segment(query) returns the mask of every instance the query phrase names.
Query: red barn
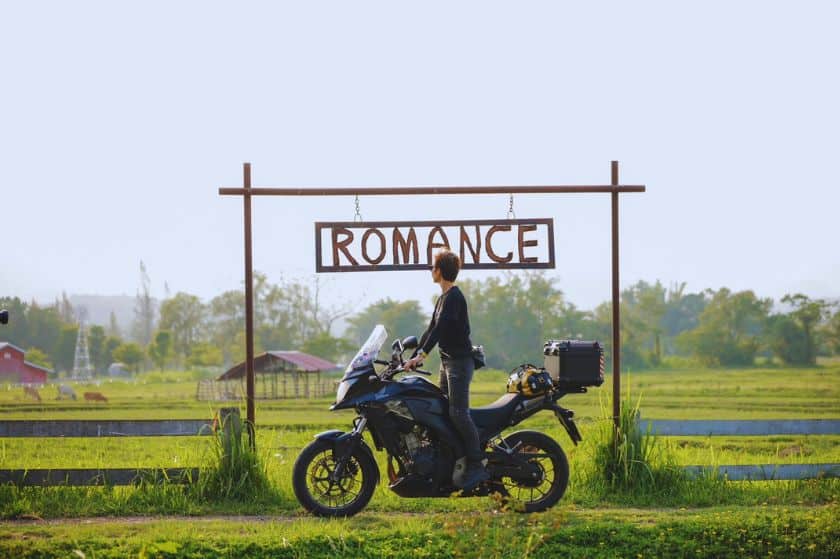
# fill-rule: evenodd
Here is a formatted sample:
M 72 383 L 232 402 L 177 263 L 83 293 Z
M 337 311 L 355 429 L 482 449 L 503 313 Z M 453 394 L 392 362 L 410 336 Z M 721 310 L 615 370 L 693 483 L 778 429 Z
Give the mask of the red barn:
M 24 358 L 25 352 L 21 349 L 7 342 L 0 342 L 0 383 L 25 384 L 45 384 L 47 380 L 47 374 L 51 372 L 50 370 L 28 362 Z

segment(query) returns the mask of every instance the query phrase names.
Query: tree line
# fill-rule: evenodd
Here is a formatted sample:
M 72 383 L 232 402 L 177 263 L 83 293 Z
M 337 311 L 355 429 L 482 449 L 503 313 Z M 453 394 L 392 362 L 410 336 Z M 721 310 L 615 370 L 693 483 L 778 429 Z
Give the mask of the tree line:
M 840 310 L 838 303 L 797 293 L 786 295 L 777 302 L 748 290 L 735 292 L 725 287 L 688 293 L 685 283 L 668 286 L 640 281 L 621 292 L 622 364 L 637 369 L 661 366 L 685 357 L 705 366 L 750 366 L 761 358 L 793 365 L 814 365 L 818 355 L 840 354 Z M 130 332 L 123 336 L 112 313 L 109 326 L 93 325 L 88 328 L 89 355 L 96 375 L 104 374 L 111 362 L 119 361 L 133 368 L 186 368 L 227 366 L 244 360 L 245 353 L 245 302 L 243 290 L 229 290 L 205 302 L 195 295 L 179 291 L 155 306 L 150 295 L 148 275 L 141 262 L 141 280 L 135 303 L 135 320 Z M 605 302 L 591 310 L 580 309 L 567 299 L 555 280 L 541 273 L 513 273 L 502 276 L 458 282 L 469 302 L 473 342 L 486 346 L 489 366 L 505 369 L 524 362 L 540 362 L 542 342 L 549 339 L 598 339 L 605 347 L 607 359 L 611 358 L 611 302 Z M 319 278 L 308 284 L 294 279 L 273 284 L 259 272 L 255 276 L 255 351 L 296 349 L 338 362 L 347 361 L 376 324 L 383 323 L 392 336 L 420 335 L 429 320 L 419 301 L 378 300 L 355 314 L 350 308 L 325 305 L 322 298 L 323 286 Z M 27 350 L 27 360 L 62 371 L 72 371 L 78 326 L 78 313 L 63 294 L 53 305 L 43 305 L 14 298 L 0 298 L 0 306 L 9 310 L 14 318 L 2 331 L 2 338 Z M 335 332 L 340 321 L 345 326 L 340 333 Z

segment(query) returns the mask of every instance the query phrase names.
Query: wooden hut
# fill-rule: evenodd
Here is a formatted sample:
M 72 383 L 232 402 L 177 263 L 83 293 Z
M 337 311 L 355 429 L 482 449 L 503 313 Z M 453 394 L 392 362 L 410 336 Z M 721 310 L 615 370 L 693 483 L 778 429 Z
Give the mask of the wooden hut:
M 299 351 L 269 351 L 254 357 L 255 379 L 255 398 L 260 399 L 302 398 L 312 398 L 323 397 L 332 393 L 333 385 L 332 380 L 322 378 L 322 372 L 337 370 L 337 364 Z M 244 395 L 245 362 L 243 361 L 222 374 L 217 380 L 221 382 L 241 379 Z

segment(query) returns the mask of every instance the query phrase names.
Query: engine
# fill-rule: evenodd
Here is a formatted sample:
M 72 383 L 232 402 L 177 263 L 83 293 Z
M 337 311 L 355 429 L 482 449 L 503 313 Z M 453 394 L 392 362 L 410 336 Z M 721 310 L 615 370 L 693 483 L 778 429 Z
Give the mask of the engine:
M 426 429 L 418 425 L 414 425 L 413 429 L 406 433 L 402 433 L 400 437 L 401 443 L 401 461 L 408 472 L 424 476 L 434 475 L 437 455 L 437 451 Z

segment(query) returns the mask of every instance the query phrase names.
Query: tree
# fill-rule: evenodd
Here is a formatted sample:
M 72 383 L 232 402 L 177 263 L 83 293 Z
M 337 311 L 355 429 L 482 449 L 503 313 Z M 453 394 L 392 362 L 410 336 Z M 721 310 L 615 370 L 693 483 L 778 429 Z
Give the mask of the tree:
M 172 336 L 169 331 L 163 330 L 159 330 L 156 334 L 154 340 L 149 346 L 148 350 L 149 356 L 162 372 L 169 356 L 172 344 Z
M 345 358 L 349 359 L 353 350 L 357 347 L 344 338 L 336 338 L 325 332 L 308 339 L 302 346 L 301 351 L 335 362 Z
M 667 291 L 658 280 L 654 285 L 643 281 L 639 281 L 621 293 L 622 343 L 622 362 L 637 367 L 660 364 L 662 357 L 663 336 L 664 328 L 663 321 L 667 308 Z
M 28 331 L 26 344 L 35 347 L 43 349 L 48 355 L 50 362 L 54 363 L 56 362 L 54 350 L 58 345 L 63 323 L 57 310 L 53 307 L 41 307 L 34 301 L 28 306 L 26 320 Z
M 69 372 L 73 369 L 75 358 L 75 351 L 78 334 L 78 325 L 64 325 L 61 329 L 58 341 L 53 353 L 53 361 L 57 369 L 63 370 Z
M 223 361 L 223 355 L 220 349 L 208 343 L 200 342 L 194 345 L 191 353 L 187 360 L 187 364 L 191 367 L 216 367 L 222 365 Z
M 803 329 L 794 318 L 787 314 L 776 314 L 769 317 L 766 332 L 767 344 L 774 355 L 781 359 L 785 364 L 809 364 L 809 359 L 807 347 L 808 343 L 807 338 Z
M 109 326 L 107 331 L 107 335 L 111 337 L 120 338 L 122 336 L 115 312 L 111 310 L 109 318 Z
M 824 330 L 826 339 L 833 352 L 836 354 L 840 354 L 840 309 L 835 313 L 827 323 Z
M 527 277 L 517 274 L 509 274 L 506 278 L 492 277 L 482 282 L 465 281 L 460 284 L 467 300 L 469 309 L 472 341 L 485 347 L 488 365 L 492 367 L 508 369 L 523 362 L 534 362 L 537 357 L 541 357 L 543 330 L 545 317 L 552 312 L 550 302 L 533 303 L 528 295 Z M 541 306 L 546 308 L 535 310 L 534 306 Z
M 135 316 L 132 328 L 132 333 L 134 340 L 138 342 L 142 347 L 146 347 L 151 341 L 154 330 L 155 312 L 155 305 L 150 293 L 150 288 L 151 282 L 145 265 L 141 259 L 140 264 L 140 288 L 136 295 L 134 312 Z
M 88 340 L 89 354 L 92 366 L 96 375 L 104 374 L 107 366 L 105 362 L 103 353 L 105 340 L 105 330 L 102 326 L 94 325 L 89 328 L 88 335 Z
M 210 315 L 212 319 L 211 332 L 211 340 L 214 346 L 219 348 L 222 352 L 225 363 L 239 362 L 245 359 L 244 341 L 245 317 L 245 299 L 243 291 L 229 290 L 215 297 L 210 302 Z M 243 344 L 237 343 L 240 338 Z
M 117 359 L 114 355 L 114 351 L 124 343 L 119 337 L 108 336 L 104 341 L 102 355 L 103 369 L 106 371 Z
M 316 275 L 314 281 L 314 292 L 312 296 L 311 311 L 313 320 L 319 333 L 325 333 L 329 334 L 335 321 L 350 314 L 352 306 L 348 301 L 344 306 L 336 307 L 328 307 L 324 305 L 321 300 L 321 292 L 324 287 L 321 282 L 321 276 Z
M 35 347 L 31 347 L 26 350 L 25 355 L 27 361 L 39 366 L 46 368 L 53 368 L 46 353 Z
M 331 334 L 330 329 L 335 320 L 345 315 L 347 311 L 340 307 L 325 306 L 320 300 L 321 282 L 316 278 L 313 289 L 300 281 L 284 281 L 279 284 L 271 284 L 265 274 L 254 272 L 254 344 L 256 354 L 264 348 L 281 350 L 301 348 L 310 340 Z M 208 340 L 223 351 L 225 363 L 242 361 L 245 355 L 245 301 L 244 292 L 240 290 L 230 290 L 212 299 L 204 310 L 208 325 L 201 334 L 202 341 Z
M 354 348 L 363 343 L 377 324 L 383 324 L 392 338 L 402 338 L 412 335 L 420 336 L 425 329 L 427 320 L 421 310 L 418 302 L 413 300 L 398 302 L 391 299 L 383 299 L 372 304 L 356 315 L 348 319 L 348 328 L 346 334 Z
M 829 303 L 822 299 L 813 300 L 801 293 L 787 294 L 780 300 L 794 308 L 788 315 L 801 327 L 804 346 L 800 352 L 802 360 L 797 362 L 801 364 L 816 365 L 817 345 L 815 331 L 817 326 L 827 314 L 830 307 Z
M 66 292 L 62 291 L 62 297 L 60 301 L 56 301 L 56 306 L 59 311 L 61 319 L 64 323 L 74 323 L 76 320 L 76 312 L 67 295 Z
M 307 285 L 293 281 L 287 281 L 279 285 L 271 285 L 264 274 L 257 274 L 255 278 L 255 331 L 258 342 L 262 347 L 279 349 L 300 347 L 306 340 L 321 332 L 321 329 L 315 318 L 315 308 L 311 291 Z
M 464 281 L 458 282 L 468 301 L 473 343 L 484 345 L 487 355 L 488 364 L 493 367 L 509 369 L 516 365 L 528 362 L 538 364 L 542 361 L 542 347 L 545 340 L 591 334 L 592 324 L 589 315 L 566 303 L 562 291 L 556 287 L 556 279 L 548 278 L 542 273 L 520 273 L 508 273 L 502 277 L 491 277 L 484 281 Z
M 0 308 L 8 310 L 10 318 L 8 324 L 2 327 L 2 339 L 20 347 L 25 347 L 33 344 L 30 338 L 30 329 L 27 316 L 29 308 L 27 304 L 17 297 L 0 297 Z
M 768 299 L 760 299 L 751 291 L 732 293 L 728 288 L 721 288 L 717 292 L 709 291 L 710 300 L 699 318 L 699 323 L 697 327 L 678 336 L 678 343 L 682 348 L 698 357 L 705 364 L 715 366 L 719 365 L 732 366 L 752 365 L 759 347 L 763 328 L 767 320 L 772 301 Z
M 139 344 L 132 342 L 128 342 L 122 344 L 113 351 L 113 355 L 116 360 L 123 363 L 136 373 L 139 372 L 139 366 L 144 358 L 144 352 Z
M 685 293 L 686 282 L 671 285 L 667 294 L 666 309 L 662 321 L 665 334 L 669 337 L 674 337 L 685 331 L 695 328 L 699 323 L 699 317 L 707 303 L 707 296 L 706 292 L 696 293 Z
M 172 348 L 177 358 L 185 358 L 189 356 L 194 345 L 203 339 L 207 309 L 198 296 L 178 291 L 174 297 L 164 300 L 161 305 L 160 312 L 159 329 L 171 332 L 172 338 Z

